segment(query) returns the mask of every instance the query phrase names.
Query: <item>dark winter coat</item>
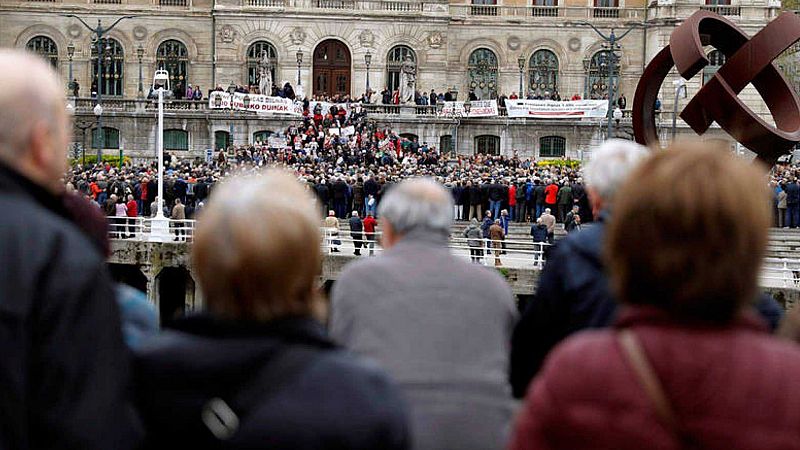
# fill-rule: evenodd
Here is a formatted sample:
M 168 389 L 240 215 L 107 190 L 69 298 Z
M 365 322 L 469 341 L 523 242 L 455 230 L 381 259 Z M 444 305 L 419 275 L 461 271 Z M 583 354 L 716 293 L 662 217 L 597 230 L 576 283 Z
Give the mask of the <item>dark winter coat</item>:
M 140 427 L 127 398 L 129 386 L 128 355 L 122 337 L 119 313 L 112 284 L 103 256 L 84 234 L 74 226 L 60 200 L 11 169 L 0 164 L 0 210 L 5 211 L 0 220 L 0 356 L 0 449 L 128 449 L 136 447 L 140 439 Z
M 258 448 L 303 450 L 338 449 L 404 449 L 408 447 L 406 408 L 397 390 L 381 369 L 340 349 L 327 338 L 321 325 L 309 318 L 284 319 L 264 324 L 224 321 L 207 317 L 192 317 L 175 322 L 172 330 L 143 345 L 136 358 L 137 401 L 148 431 L 147 448 L 228 449 Z M 223 443 L 200 417 L 213 405 L 215 411 L 229 409 L 239 420 L 231 435 Z

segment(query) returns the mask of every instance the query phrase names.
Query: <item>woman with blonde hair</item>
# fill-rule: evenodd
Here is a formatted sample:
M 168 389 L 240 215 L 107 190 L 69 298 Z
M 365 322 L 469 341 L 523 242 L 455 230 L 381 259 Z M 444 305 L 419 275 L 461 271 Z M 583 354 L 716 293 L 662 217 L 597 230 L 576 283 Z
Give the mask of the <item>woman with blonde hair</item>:
M 205 314 L 176 321 L 171 329 L 139 350 L 136 362 L 137 400 L 148 434 L 148 448 L 375 449 L 402 449 L 407 447 L 406 411 L 395 387 L 380 369 L 340 349 L 327 336 L 321 324 L 314 317 L 321 312 L 317 292 L 322 258 L 320 250 L 321 236 L 316 205 L 308 191 L 288 173 L 272 170 L 259 177 L 234 178 L 217 188 L 194 232 L 193 263 L 208 310 Z
M 532 383 L 517 423 L 510 449 L 760 449 L 800 449 L 800 348 L 766 334 L 766 325 L 752 314 L 771 216 L 764 168 L 738 159 L 727 150 L 710 148 L 710 144 L 687 144 L 658 154 L 641 165 L 618 192 L 604 247 L 611 284 L 623 307 L 615 328 L 581 333 L 565 341 L 550 354 L 540 375 Z

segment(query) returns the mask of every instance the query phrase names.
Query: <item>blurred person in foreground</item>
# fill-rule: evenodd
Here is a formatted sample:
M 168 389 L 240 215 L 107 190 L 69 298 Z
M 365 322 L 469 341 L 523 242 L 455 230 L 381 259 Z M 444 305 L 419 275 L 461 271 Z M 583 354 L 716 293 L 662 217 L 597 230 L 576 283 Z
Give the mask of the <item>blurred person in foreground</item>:
M 511 360 L 511 380 L 516 398 L 524 396 L 529 383 L 539 370 L 549 352 L 560 342 L 571 334 L 589 328 L 603 328 L 613 324 L 617 310 L 617 302 L 609 288 L 606 266 L 601 254 L 609 222 L 616 219 L 615 204 L 617 194 L 628 194 L 626 190 L 637 189 L 635 185 L 621 186 L 649 154 L 647 149 L 630 141 L 611 139 L 600 146 L 585 169 L 586 189 L 596 223 L 578 233 L 571 233 L 552 248 L 539 281 L 539 287 L 532 301 L 525 309 L 521 319 L 514 331 Z M 774 330 L 782 314 L 780 306 L 770 296 L 761 295 L 756 306 Z M 632 228 L 632 224 L 621 224 Z
M 585 169 L 586 189 L 596 222 L 593 226 L 581 233 L 573 233 L 551 248 L 539 281 L 538 289 L 532 301 L 526 306 L 521 319 L 514 330 L 511 359 L 511 380 L 515 397 L 523 397 L 530 381 L 537 372 L 550 350 L 570 334 L 586 328 L 608 326 L 612 322 L 616 304 L 609 290 L 601 250 L 612 205 L 620 185 L 626 180 L 628 176 L 648 155 L 648 149 L 630 141 L 611 139 L 600 146 Z M 548 214 L 549 223 L 543 219 L 549 233 L 556 220 Z
M 207 314 L 180 319 L 158 338 L 142 346 L 136 354 L 137 399 L 148 433 L 147 448 L 386 449 L 405 449 L 408 442 L 404 404 L 385 374 L 375 365 L 356 358 L 331 342 L 316 317 L 322 316 L 317 284 L 321 266 L 319 217 L 316 204 L 301 184 L 288 174 L 273 169 L 262 176 L 236 178 L 218 187 L 198 222 L 191 254 L 208 307 Z
M 772 337 L 752 308 L 767 242 L 770 222 L 769 195 L 763 181 L 764 168 L 736 158 L 727 150 L 697 143 L 662 152 L 642 164 L 618 192 L 603 248 L 613 290 L 623 305 L 614 328 L 581 333 L 560 344 L 548 358 L 540 375 L 534 380 L 516 425 L 510 449 L 673 449 L 682 448 L 725 449 L 800 449 L 800 348 Z
M 60 82 L 50 66 L 37 56 L 10 50 L 0 51 L 0 125 L 0 209 L 7 212 L 0 217 L 0 319 L 0 448 L 27 449 L 126 449 L 137 447 L 140 437 L 139 425 L 127 396 L 129 385 L 129 362 L 122 336 L 115 294 L 102 254 L 72 222 L 66 205 L 62 182 L 70 127 Z
M 514 300 L 509 286 L 496 270 L 479 266 L 452 254 L 447 246 L 452 218 L 452 197 L 442 186 L 429 179 L 411 179 L 394 186 L 379 203 L 384 253 L 374 259 L 349 263 L 332 289 L 330 334 L 339 342 L 358 353 L 376 359 L 397 380 L 410 405 L 413 448 L 425 450 L 446 449 L 487 450 L 505 446 L 512 413 L 511 395 L 508 383 L 508 356 L 510 336 L 516 317 Z

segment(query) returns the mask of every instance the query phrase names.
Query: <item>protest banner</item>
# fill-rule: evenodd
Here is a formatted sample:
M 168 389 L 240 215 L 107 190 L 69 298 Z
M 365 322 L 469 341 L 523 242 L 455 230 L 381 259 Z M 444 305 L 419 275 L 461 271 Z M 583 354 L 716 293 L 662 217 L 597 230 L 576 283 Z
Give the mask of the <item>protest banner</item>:
M 214 91 L 209 96 L 209 109 L 231 109 L 241 111 L 246 111 L 255 112 L 260 115 L 277 115 L 302 116 L 302 105 L 296 103 L 289 99 L 256 94 L 235 93 L 232 95 L 226 92 Z
M 468 117 L 472 118 L 485 117 L 495 117 L 499 115 L 498 105 L 496 100 L 476 100 L 478 101 L 466 102 L 459 101 L 451 102 L 444 102 L 440 115 L 448 117 Z
M 523 117 L 543 119 L 560 119 L 603 118 L 607 116 L 608 108 L 608 100 L 588 100 L 566 101 L 509 99 L 505 101 L 508 117 Z

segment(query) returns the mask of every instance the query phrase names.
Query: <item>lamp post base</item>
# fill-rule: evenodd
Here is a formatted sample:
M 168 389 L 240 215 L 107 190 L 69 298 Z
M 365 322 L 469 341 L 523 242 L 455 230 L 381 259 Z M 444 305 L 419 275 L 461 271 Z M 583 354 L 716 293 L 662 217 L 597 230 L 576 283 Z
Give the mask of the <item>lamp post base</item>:
M 163 216 L 159 217 L 157 216 L 151 220 L 151 228 L 149 238 L 148 240 L 151 242 L 168 242 L 172 241 L 172 237 L 170 233 L 169 225 L 169 219 Z

